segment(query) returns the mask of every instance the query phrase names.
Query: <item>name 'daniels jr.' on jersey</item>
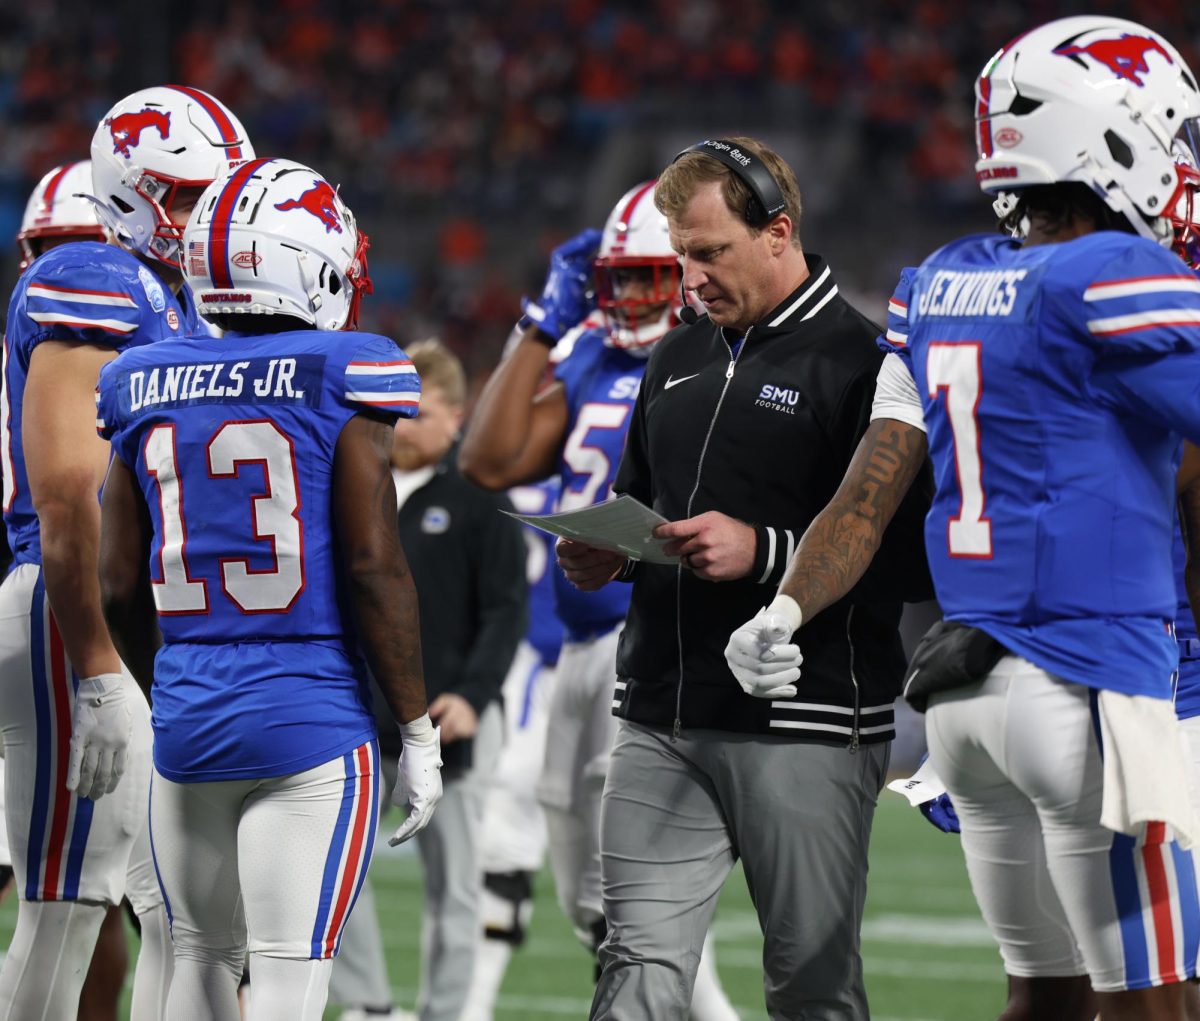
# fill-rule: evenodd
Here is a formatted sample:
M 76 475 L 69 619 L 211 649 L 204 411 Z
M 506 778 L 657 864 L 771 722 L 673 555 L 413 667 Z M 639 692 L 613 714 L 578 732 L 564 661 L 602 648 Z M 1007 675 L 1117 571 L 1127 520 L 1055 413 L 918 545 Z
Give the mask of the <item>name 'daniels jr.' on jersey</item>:
M 187 403 L 231 402 L 243 396 L 258 402 L 314 404 L 319 394 L 324 358 L 316 355 L 291 356 L 164 366 L 124 373 L 117 388 L 124 411 L 131 414 L 155 408 L 177 407 Z

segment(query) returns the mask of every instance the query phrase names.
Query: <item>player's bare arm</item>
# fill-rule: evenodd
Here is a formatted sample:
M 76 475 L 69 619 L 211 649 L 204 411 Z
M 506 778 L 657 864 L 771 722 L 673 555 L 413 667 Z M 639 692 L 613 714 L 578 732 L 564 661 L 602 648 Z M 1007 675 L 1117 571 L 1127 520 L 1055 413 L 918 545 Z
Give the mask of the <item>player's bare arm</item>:
M 100 531 L 100 506 L 98 497 L 108 465 L 109 446 L 95 431 L 95 390 L 100 368 L 116 356 L 112 349 L 46 340 L 33 350 L 25 391 L 23 417 L 24 448 L 31 497 L 39 519 L 46 590 L 70 660 L 80 677 L 119 673 L 120 664 L 101 611 L 98 571 Z
M 390 423 L 362 414 L 353 417 L 340 434 L 335 453 L 332 497 L 336 530 L 351 607 L 366 658 L 396 720 L 403 725 L 423 716 L 427 710 L 420 646 L 417 595 L 398 534 L 396 497 L 390 467 L 393 430 Z
M 484 488 L 498 490 L 548 477 L 557 471 L 557 461 L 568 427 L 568 409 L 563 385 L 557 382 L 537 393 L 546 373 L 550 350 L 546 344 L 534 338 L 537 327 L 527 328 L 492 374 L 475 407 L 458 455 L 459 468 L 467 478 Z
M 134 474 L 120 458 L 113 457 L 104 486 L 99 559 L 99 575 L 102 609 L 114 646 L 149 700 L 153 682 L 155 656 L 162 643 L 148 569 L 148 555 L 153 529 L 145 501 Z
M 879 548 L 886 529 L 915 479 L 926 457 L 927 439 L 922 429 L 887 418 L 873 420 L 860 441 L 838 491 L 805 532 L 778 591 L 797 601 L 805 621 L 847 594 L 865 572 Z

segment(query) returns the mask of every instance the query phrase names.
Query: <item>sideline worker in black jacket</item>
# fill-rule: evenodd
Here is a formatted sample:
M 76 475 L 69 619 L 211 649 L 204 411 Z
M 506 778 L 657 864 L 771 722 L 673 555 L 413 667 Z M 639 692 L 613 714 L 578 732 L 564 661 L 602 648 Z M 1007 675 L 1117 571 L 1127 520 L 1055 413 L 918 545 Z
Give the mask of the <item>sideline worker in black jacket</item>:
M 527 596 L 525 539 L 519 523 L 499 512 L 512 507 L 505 494 L 487 492 L 466 481 L 457 470 L 454 443 L 463 415 L 466 392 L 464 370 L 455 355 L 437 341 L 422 341 L 405 349 L 422 380 L 421 413 L 396 430 L 392 454 L 399 509 L 399 530 L 418 595 L 423 660 L 430 715 L 441 731 L 444 793 L 436 814 L 416 839 L 423 866 L 425 894 L 420 991 L 421 1021 L 454 1021 L 464 1009 L 480 928 L 479 905 L 482 894 L 481 832 L 488 783 L 498 761 L 503 737 L 501 687 L 525 629 Z M 363 973 L 371 956 L 361 920 L 348 926 L 337 970 L 350 972 L 340 987 L 381 990 L 364 1007 L 386 1007 L 387 977 Z M 389 714 L 379 720 L 381 748 L 400 736 Z M 361 899 L 352 919 L 371 916 Z
M 560 540 L 559 562 L 581 588 L 619 579 L 633 582 L 632 602 L 618 657 L 617 715 L 622 717 L 605 790 L 601 829 L 605 914 L 610 928 L 591 1017 L 685 1018 L 697 959 L 718 892 L 739 856 L 763 927 L 766 1003 L 771 1018 L 867 1019 L 859 946 L 870 825 L 885 776 L 903 659 L 897 627 L 903 595 L 924 596 L 928 584 L 920 535 L 920 496 L 892 525 L 893 547 L 850 595 L 803 629 L 804 673 L 796 692 L 754 698 L 730 674 L 723 652 L 730 632 L 769 601 L 800 536 L 836 490 L 869 419 L 878 365 L 877 328 L 842 300 L 827 263 L 802 251 L 797 230 L 800 200 L 793 172 L 775 153 L 752 139 L 705 141 L 684 153 L 660 175 L 655 196 L 682 260 L 684 285 L 708 312 L 669 334 L 651 354 L 614 488 L 649 504 L 671 522 L 655 531 L 682 560 L 679 567 L 626 562 L 620 555 Z

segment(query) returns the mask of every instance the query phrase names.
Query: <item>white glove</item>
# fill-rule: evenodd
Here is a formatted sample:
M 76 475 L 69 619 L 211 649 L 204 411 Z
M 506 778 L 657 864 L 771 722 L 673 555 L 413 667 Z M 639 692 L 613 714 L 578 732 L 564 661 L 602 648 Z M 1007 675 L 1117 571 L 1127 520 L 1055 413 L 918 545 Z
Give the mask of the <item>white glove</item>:
M 96 799 L 114 790 L 122 777 L 125 767 L 126 750 L 131 738 L 132 718 L 123 677 L 118 672 L 80 679 L 73 712 L 69 767 L 66 787 L 84 798 Z
M 409 839 L 426 826 L 443 792 L 441 776 L 440 727 L 434 727 L 427 713 L 421 717 L 399 727 L 403 740 L 403 749 L 399 760 L 397 782 L 391 798 L 392 804 L 406 811 L 407 817 L 388 841 L 390 846 L 395 846 Z
M 800 677 L 800 666 L 803 658 L 797 645 L 784 643 L 799 628 L 802 616 L 798 604 L 788 596 L 777 596 L 770 606 L 761 609 L 757 615 L 734 632 L 725 650 L 725 656 L 731 672 L 746 693 L 759 698 L 773 699 L 793 697 L 797 691 L 795 683 Z

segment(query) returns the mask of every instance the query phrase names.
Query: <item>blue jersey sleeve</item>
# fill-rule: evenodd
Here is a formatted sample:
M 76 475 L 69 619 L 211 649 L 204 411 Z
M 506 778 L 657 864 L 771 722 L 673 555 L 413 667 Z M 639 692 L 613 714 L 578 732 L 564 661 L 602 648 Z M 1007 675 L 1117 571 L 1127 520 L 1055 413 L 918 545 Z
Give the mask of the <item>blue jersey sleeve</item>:
M 1101 399 L 1148 422 L 1200 441 L 1200 279 L 1164 249 L 1148 244 L 1138 244 L 1105 265 L 1085 287 L 1080 296 L 1088 332 L 1100 344 L 1092 386 Z
M 886 353 L 897 353 L 908 363 L 910 359 L 908 351 L 908 339 L 909 327 L 908 310 L 914 278 L 917 271 L 916 267 L 906 267 L 902 269 L 898 283 L 888 303 L 885 333 L 877 339 L 878 346 Z
M 1129 247 L 1110 260 L 1086 282 L 1078 299 L 1082 304 L 1082 317 L 1088 331 L 1101 345 L 1101 355 L 1162 354 L 1200 347 L 1200 279 L 1166 249 L 1140 239 L 1132 239 Z
M 355 409 L 369 408 L 375 411 L 400 417 L 415 417 L 418 413 L 421 388 L 420 379 L 411 361 L 393 341 L 381 336 L 365 336 L 363 344 L 356 349 L 345 368 L 342 398 L 346 404 Z
M 130 282 L 104 259 L 94 260 L 90 250 L 101 246 L 75 244 L 53 251 L 35 262 L 20 281 L 14 298 L 16 315 L 27 320 L 32 331 L 41 339 L 54 339 L 114 347 L 122 346 L 138 329 L 142 322 L 143 312 Z
M 104 439 L 111 440 L 117 428 L 117 411 L 113 393 L 116 382 L 116 374 L 111 372 L 112 362 L 101 368 L 96 390 L 96 426 L 98 434 Z

